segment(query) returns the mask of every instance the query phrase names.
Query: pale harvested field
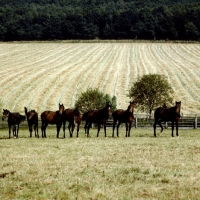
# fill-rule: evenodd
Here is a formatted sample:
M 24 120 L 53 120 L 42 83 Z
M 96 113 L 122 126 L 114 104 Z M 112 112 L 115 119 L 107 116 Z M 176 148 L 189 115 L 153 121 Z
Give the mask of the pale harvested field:
M 112 96 L 116 94 L 118 107 L 125 109 L 130 99 L 126 96 L 132 84 L 141 76 L 145 74 L 152 73 L 162 74 L 166 75 L 175 92 L 174 100 L 182 100 L 182 113 L 186 115 L 189 114 L 200 114 L 200 44 L 168 43 L 68 43 L 64 42 L 40 43 L 28 42 L 26 43 L 0 43 L 0 105 L 4 108 L 23 113 L 24 106 L 38 111 L 39 113 L 47 109 L 56 110 L 59 102 L 64 103 L 65 107 L 73 107 L 78 96 L 82 92 L 86 91 L 87 88 L 98 88 Z

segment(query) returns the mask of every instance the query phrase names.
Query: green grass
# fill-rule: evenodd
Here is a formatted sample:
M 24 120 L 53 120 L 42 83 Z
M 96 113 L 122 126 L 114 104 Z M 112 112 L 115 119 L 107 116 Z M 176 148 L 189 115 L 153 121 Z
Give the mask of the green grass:
M 125 138 L 125 128 L 120 128 L 120 138 L 111 138 L 111 129 L 107 129 L 108 137 L 104 138 L 103 130 L 101 129 L 99 138 L 96 138 L 96 129 L 91 132 L 91 138 L 85 138 L 83 129 L 80 130 L 80 138 L 70 138 L 67 131 L 67 138 L 62 139 L 62 130 L 60 134 L 61 139 L 57 139 L 55 129 L 47 129 L 47 138 L 29 138 L 29 134 L 27 130 L 20 130 L 18 139 L 8 139 L 8 130 L 0 130 L 0 147 L 1 151 L 0 156 L 0 199 L 36 199 L 40 200 L 63 199 L 161 199 L 198 199 L 200 195 L 200 188 L 199 184 L 200 174 L 200 139 L 199 130 L 180 130 L 180 137 L 171 138 L 171 130 L 166 130 L 156 138 L 153 138 L 153 129 L 132 129 L 130 138 Z

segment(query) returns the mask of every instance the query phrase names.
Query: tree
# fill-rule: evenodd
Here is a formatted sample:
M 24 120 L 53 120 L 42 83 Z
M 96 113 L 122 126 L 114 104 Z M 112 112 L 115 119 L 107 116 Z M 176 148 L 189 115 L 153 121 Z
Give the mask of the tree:
M 194 39 L 198 40 L 200 34 L 199 33 L 198 29 L 194 23 L 192 22 L 187 22 L 189 23 L 185 24 L 185 31 L 186 39 L 191 40 L 196 40 Z
M 168 82 L 166 76 L 157 74 L 147 74 L 149 75 L 144 75 L 137 81 L 132 86 L 129 91 L 129 95 L 128 96 L 133 99 L 134 102 L 136 103 L 137 107 L 143 111 L 147 111 L 151 116 L 152 111 L 156 108 L 161 106 L 165 103 L 167 105 L 171 105 L 171 104 L 173 100 L 173 90 L 169 83 Z
M 81 112 L 85 112 L 91 109 L 102 109 L 106 104 L 108 102 L 111 104 L 112 108 L 112 110 L 116 110 L 116 98 L 114 95 L 111 99 L 111 97 L 109 94 L 105 94 L 98 89 L 94 89 L 90 88 L 85 92 L 81 93 L 78 99 L 75 104 L 75 107 L 79 109 Z

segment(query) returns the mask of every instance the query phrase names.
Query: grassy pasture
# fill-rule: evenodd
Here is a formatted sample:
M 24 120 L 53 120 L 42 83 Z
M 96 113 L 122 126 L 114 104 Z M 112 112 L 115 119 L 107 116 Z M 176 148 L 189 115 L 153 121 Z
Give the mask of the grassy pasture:
M 54 128 L 47 128 L 47 138 L 29 138 L 29 134 L 27 130 L 20 130 L 18 139 L 8 139 L 8 130 L 0 130 L 0 146 L 1 150 L 0 159 L 0 199 L 50 199 L 151 199 L 198 199 L 200 195 L 200 188 L 199 184 L 200 172 L 200 138 L 199 131 L 194 129 L 180 130 L 180 137 L 171 138 L 171 130 L 166 130 L 156 138 L 153 138 L 153 129 L 132 129 L 130 138 L 125 138 L 125 128 L 120 128 L 120 138 L 111 138 L 111 129 L 107 129 L 108 133 L 108 137 L 104 138 L 103 130 L 101 129 L 99 138 L 96 138 L 96 129 L 92 130 L 91 138 L 85 138 L 83 129 L 80 130 L 80 139 L 70 138 L 67 133 L 67 138 L 62 139 L 62 130 L 60 134 L 61 139 L 56 139 L 56 132 Z

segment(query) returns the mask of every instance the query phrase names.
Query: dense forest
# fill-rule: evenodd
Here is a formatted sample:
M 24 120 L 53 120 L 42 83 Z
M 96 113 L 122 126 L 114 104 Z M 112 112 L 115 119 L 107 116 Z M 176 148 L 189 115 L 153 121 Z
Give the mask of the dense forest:
M 55 40 L 78 39 L 133 39 L 156 40 L 200 40 L 200 2 L 196 0 L 111 0 L 0 0 L 0 41 L 7 41 L 30 40 Z

